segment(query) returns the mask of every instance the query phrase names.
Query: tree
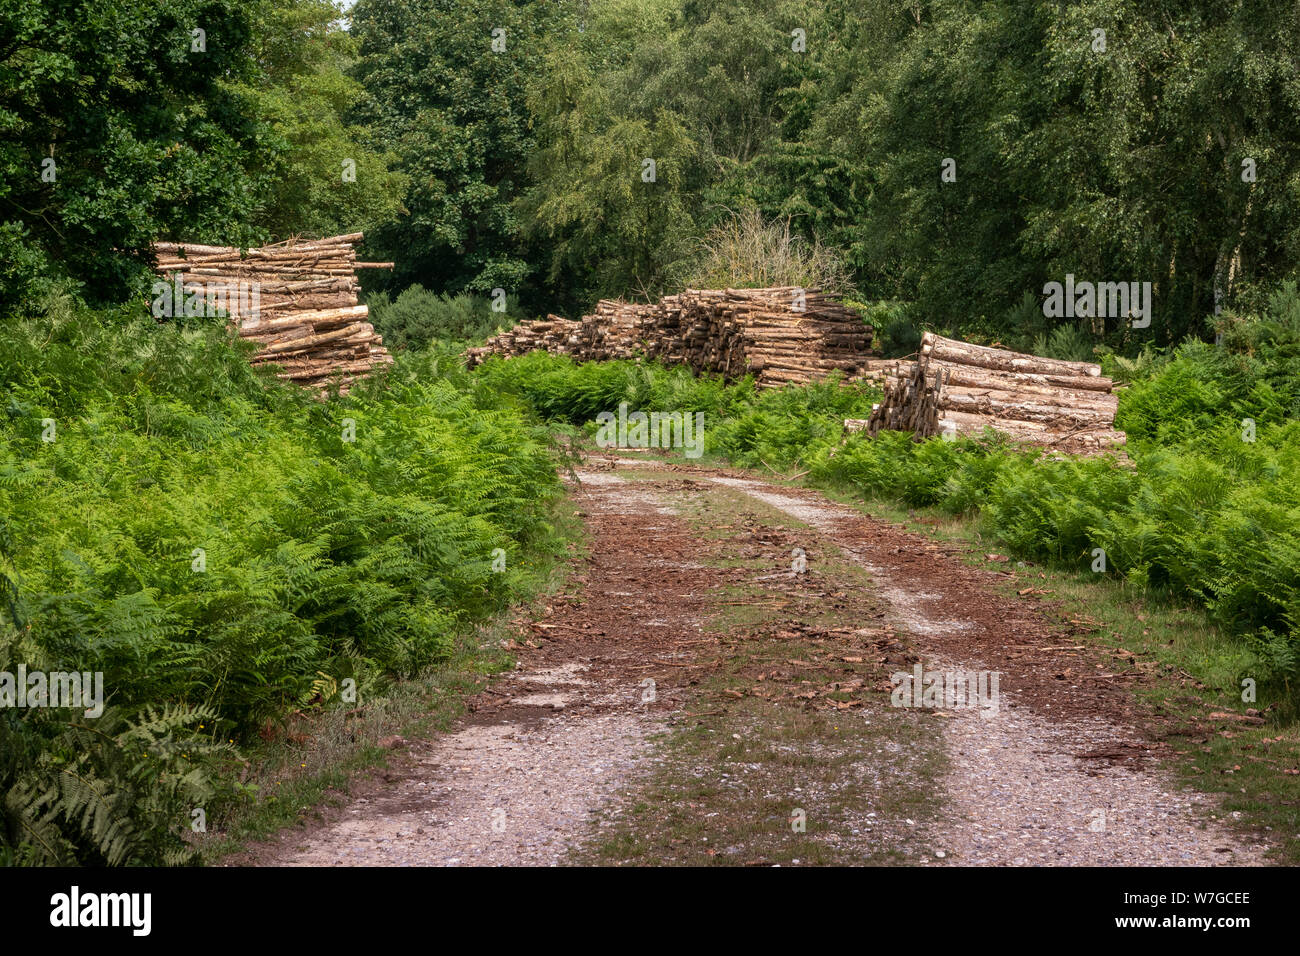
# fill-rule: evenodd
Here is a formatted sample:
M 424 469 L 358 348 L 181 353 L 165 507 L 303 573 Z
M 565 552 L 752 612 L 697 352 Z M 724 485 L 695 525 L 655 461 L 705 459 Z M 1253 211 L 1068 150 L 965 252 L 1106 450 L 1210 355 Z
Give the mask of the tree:
M 1205 2 L 1140 3 L 1110 0 L 1064 5 L 1036 0 L 940 0 L 916 7 L 895 40 L 842 92 L 811 130 L 815 138 L 846 117 L 857 117 L 841 149 L 870 170 L 871 190 L 860 232 L 865 285 L 883 295 L 913 298 L 925 321 L 958 329 L 1004 330 L 1024 316 L 1021 298 L 1068 274 L 1096 281 L 1152 281 L 1156 314 L 1146 340 L 1173 342 L 1188 333 L 1205 334 L 1217 290 L 1225 301 L 1294 272 L 1300 232 L 1288 209 L 1300 192 L 1300 84 L 1295 67 L 1300 31 L 1292 5 L 1273 1 L 1225 7 Z M 1107 333 L 1136 340 L 1122 317 L 1108 320 Z M 1246 159 L 1253 159 L 1259 183 L 1243 182 Z M 944 159 L 955 161 L 955 180 L 940 180 Z
M 587 307 L 599 295 L 655 295 L 671 290 L 673 276 L 688 273 L 700 239 L 711 227 L 755 203 L 756 164 L 782 143 L 782 132 L 796 98 L 789 93 L 806 81 L 808 57 L 795 50 L 793 31 L 813 23 L 808 3 L 709 2 L 632 4 L 606 1 L 588 5 L 577 30 L 557 41 L 528 106 L 537 119 L 538 151 L 530 167 L 532 185 L 517 204 L 529 237 L 548 254 L 547 286 L 563 303 Z M 648 183 L 642 169 L 652 159 L 654 180 Z
M 398 158 L 391 152 L 367 148 L 361 141 L 365 130 L 346 121 L 365 101 L 366 91 L 347 73 L 355 59 L 357 43 L 339 22 L 341 11 L 335 0 L 266 0 L 256 10 L 252 53 L 259 67 L 257 76 L 239 90 L 271 128 L 270 138 L 276 148 L 266 200 L 256 219 L 276 239 L 298 234 L 316 237 L 354 231 L 368 231 L 402 212 L 401 201 L 407 186 L 406 178 L 392 169 Z
M 250 27 L 244 3 L 229 0 L 0 0 L 0 264 L 0 306 L 6 307 L 63 274 L 79 281 L 90 299 L 119 298 L 143 266 L 152 239 L 161 233 L 231 242 L 256 240 L 260 233 L 233 210 L 256 208 L 264 165 L 272 151 L 264 127 L 225 79 L 247 77 L 256 67 L 248 52 Z
M 529 104 L 539 116 L 539 146 L 530 167 L 535 185 L 522 196 L 517 206 L 536 247 L 549 250 L 546 280 L 553 294 L 567 306 L 585 307 L 601 296 L 660 294 L 668 270 L 686 251 L 686 244 L 696 232 L 692 197 L 698 190 L 698 148 L 675 113 L 663 108 L 648 118 L 614 114 L 609 93 L 571 53 L 556 52 L 547 74 L 551 81 Z
M 370 96 L 355 111 L 373 146 L 393 149 L 399 157 L 398 168 L 410 181 L 403 202 L 409 213 L 375 231 L 370 247 L 398 262 L 390 284 L 399 288 L 416 281 L 445 292 L 520 290 L 531 272 L 512 203 L 525 183 L 525 170 L 534 146 L 532 120 L 524 104 L 529 84 L 542 65 L 547 37 L 564 20 L 566 3 L 494 0 L 360 0 L 352 11 L 352 29 L 361 47 L 354 74 Z

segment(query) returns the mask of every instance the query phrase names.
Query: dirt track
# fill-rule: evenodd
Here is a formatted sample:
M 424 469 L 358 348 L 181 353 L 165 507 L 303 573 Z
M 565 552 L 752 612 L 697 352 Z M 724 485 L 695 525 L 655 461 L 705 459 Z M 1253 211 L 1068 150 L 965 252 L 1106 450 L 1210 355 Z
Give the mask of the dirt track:
M 946 758 L 937 778 L 908 777 L 906 747 L 876 748 L 896 771 L 886 788 L 911 788 L 935 806 L 933 820 L 884 820 L 882 788 L 878 813 L 842 813 L 821 829 L 840 860 L 877 859 L 851 853 L 853 841 L 904 843 L 901 860 L 935 865 L 1258 864 L 1264 852 L 1213 822 L 1210 801 L 1178 788 L 1158 768 L 1160 733 L 1126 685 L 1144 677 L 1136 666 L 1124 671 L 1042 616 L 1032 601 L 1006 595 L 995 573 L 970 567 L 938 545 L 804 491 L 764 484 L 724 472 L 658 466 L 608 457 L 589 461 L 573 494 L 591 535 L 589 555 L 544 617 L 520 634 L 519 667 L 476 698 L 462 726 L 446 737 L 412 743 L 383 774 L 358 782 L 352 801 L 238 861 L 274 865 L 546 865 L 569 861 L 594 841 L 638 826 L 628 814 L 652 779 L 719 769 L 688 767 L 660 738 L 729 711 L 732 697 L 756 696 L 782 707 L 842 709 L 841 724 L 860 719 L 877 731 L 905 718 L 890 702 L 889 675 L 921 664 L 927 671 L 980 670 L 1000 674 L 997 714 L 943 706 L 923 715 Z M 780 605 L 809 580 L 789 570 L 792 542 L 817 563 L 839 558 L 866 571 L 873 594 L 826 576 L 814 599 L 826 637 L 859 642 L 837 657 L 841 680 L 820 690 L 793 667 L 739 675 L 753 690 L 705 690 L 735 655 L 726 635 L 706 626 L 736 587 L 771 588 L 752 603 Z M 719 862 L 762 862 L 771 856 L 735 838 Z M 720 527 L 740 516 L 746 531 L 705 542 L 700 535 L 700 515 Z M 657 843 L 670 858 L 686 840 L 669 831 Z M 762 575 L 728 558 L 757 558 Z M 803 803 L 813 799 L 791 780 Z

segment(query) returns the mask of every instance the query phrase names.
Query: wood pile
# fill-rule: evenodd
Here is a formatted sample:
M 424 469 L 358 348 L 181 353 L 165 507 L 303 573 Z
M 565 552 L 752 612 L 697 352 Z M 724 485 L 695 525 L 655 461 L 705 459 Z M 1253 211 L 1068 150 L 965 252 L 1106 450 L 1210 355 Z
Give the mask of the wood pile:
M 861 372 L 856 376 L 857 380 L 874 383 L 882 386 L 889 380 L 897 376 L 900 368 L 911 363 L 905 359 L 872 359 L 864 362 Z
M 351 382 L 394 360 L 367 317 L 367 307 L 358 303 L 359 285 L 355 271 L 362 268 L 392 268 L 392 263 L 358 262 L 354 245 L 364 237 L 360 232 L 316 240 L 290 240 L 265 247 L 244 249 L 183 243 L 155 243 L 156 271 L 176 287 L 174 314 L 182 314 L 180 300 L 198 298 L 225 311 L 240 336 L 261 346 L 252 359 L 254 365 L 278 365 L 277 377 L 322 390 L 336 381 L 344 393 Z
M 1126 436 L 1113 428 L 1118 401 L 1111 379 L 1102 377 L 1099 365 L 1040 357 L 975 345 L 925 332 L 917 359 L 884 370 L 884 397 L 866 421 L 845 422 L 850 430 L 864 429 L 873 436 L 881 430 L 912 431 L 919 439 L 946 433 L 978 433 L 988 426 L 1013 438 L 1071 454 L 1100 454 L 1124 446 Z
M 490 355 L 513 356 L 540 349 L 580 360 L 643 359 L 686 365 L 698 372 L 715 372 L 734 379 L 753 372 L 759 385 L 767 387 L 806 383 L 840 369 L 848 378 L 860 375 L 868 365 L 873 330 L 856 313 L 815 288 L 777 287 L 764 289 L 688 290 L 645 305 L 605 299 L 579 321 L 551 315 L 544 320 L 522 323 L 466 354 L 471 367 Z

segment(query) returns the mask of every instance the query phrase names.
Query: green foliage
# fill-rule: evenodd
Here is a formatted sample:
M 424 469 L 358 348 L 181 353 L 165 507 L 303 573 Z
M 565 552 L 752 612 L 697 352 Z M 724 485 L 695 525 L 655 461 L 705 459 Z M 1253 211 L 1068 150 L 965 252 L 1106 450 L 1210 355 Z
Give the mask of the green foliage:
M 0 708 L 0 865 L 65 865 L 77 863 L 158 865 L 187 862 L 191 855 L 177 834 L 178 823 L 214 792 L 200 759 L 226 749 L 198 732 L 213 715 L 205 709 L 168 706 L 158 713 L 148 706 L 137 719 L 128 722 L 119 708 L 109 706 L 96 717 L 47 708 Z M 0 518 L 0 671 L 14 676 L 20 663 L 31 669 L 50 670 L 30 632 L 17 585 L 8 577 L 15 542 Z
M 1108 351 L 1099 356 L 1103 374 L 1119 384 L 1126 384 L 1147 379 L 1168 361 L 1168 357 L 1163 351 L 1152 346 L 1148 343 L 1133 357 L 1122 356 Z
M 826 451 L 841 438 L 845 417 L 865 417 L 880 392 L 863 386 L 845 386 L 833 379 L 804 388 L 756 390 L 750 378 L 728 384 L 719 376 L 694 376 L 687 368 L 625 362 L 575 363 L 567 357 L 535 352 L 507 360 L 491 359 L 475 371 L 477 377 L 499 393 L 518 396 L 548 420 L 581 425 L 591 423 L 601 412 L 617 412 L 620 404 L 626 402 L 630 411 L 704 413 L 704 447 L 706 454 L 722 456 L 747 467 L 796 465 Z
M 541 181 L 521 196 L 517 206 L 531 241 L 548 250 L 549 268 L 544 281 L 569 302 L 591 302 L 602 296 L 632 294 L 650 298 L 668 292 L 668 275 L 682 269 L 693 253 L 692 181 L 698 174 L 698 147 L 677 115 L 661 109 L 642 119 L 607 115 L 599 92 L 589 92 L 562 106 L 564 118 L 543 129 L 540 146 L 532 161 L 533 176 Z M 560 91 L 546 94 L 554 99 L 568 92 L 570 85 L 562 79 Z M 650 174 L 645 160 L 654 160 L 654 181 L 642 179 Z
M 349 117 L 366 102 L 366 91 L 346 73 L 356 58 L 356 41 L 337 24 L 342 12 L 335 0 L 262 0 L 256 5 L 251 54 L 261 68 L 255 80 L 238 87 L 253 111 L 271 126 L 276 155 L 266 174 L 274 180 L 254 220 L 273 236 L 307 235 L 313 237 L 370 230 L 400 214 L 407 183 L 405 176 L 390 169 L 398 159 L 384 144 L 374 150 L 361 143 L 365 130 L 350 124 Z M 350 178 L 344 179 L 344 162 L 351 162 Z
M 407 203 L 413 214 L 384 228 L 386 249 L 419 251 L 393 287 L 416 281 L 441 292 L 502 287 L 547 295 L 546 307 L 573 311 L 601 296 L 657 294 L 696 279 L 763 281 L 767 270 L 726 254 L 728 221 L 737 210 L 774 223 L 847 265 L 847 284 L 869 299 L 914 302 L 913 324 L 1027 349 L 1079 357 L 1100 343 L 1126 353 L 1149 341 L 1164 347 L 1207 332 L 1214 307 L 1253 308 L 1275 283 L 1295 275 L 1300 232 L 1290 211 L 1300 186 L 1300 93 L 1294 58 L 1300 27 L 1287 4 L 1240 5 L 1225 11 L 1207 0 L 1154 7 L 1125 0 L 1094 0 L 1065 7 L 1045 0 L 945 1 L 907 8 L 880 0 L 709 0 L 684 4 L 614 0 L 554 4 L 412 0 L 370 7 L 362 0 L 354 13 L 364 52 L 357 74 L 375 103 L 360 110 L 375 144 L 394 144 L 413 183 Z M 1155 287 L 1153 325 L 1141 332 L 1114 316 L 1087 330 L 1060 331 L 1043 322 L 1042 285 L 1068 274 L 1090 281 L 1150 281 Z M 511 37 L 506 54 L 485 53 L 487 24 L 503 25 Z M 659 165 L 654 184 L 639 178 L 647 157 Z M 955 162 L 955 181 L 940 179 L 945 160 Z
M 841 440 L 844 418 L 865 418 L 869 413 L 873 402 L 879 399 L 879 391 L 869 386 L 843 384 L 835 377 L 804 387 L 759 390 L 743 407 L 735 408 L 713 423 L 705 447 L 742 466 L 794 470 L 822 458 Z
M 1160 363 L 1151 357 L 1137 362 L 1116 362 L 1133 379 L 1117 416 L 1117 426 L 1128 432 L 1131 440 L 1153 443 L 1181 442 L 1191 434 L 1209 432 L 1216 416 L 1231 415 L 1239 431 L 1243 420 L 1249 418 L 1259 426 L 1300 418 L 1300 296 L 1294 283 L 1283 283 L 1269 298 L 1262 315 L 1232 315 L 1223 320 L 1222 346 L 1188 342 Z
M 554 356 L 540 351 L 507 360 L 492 358 L 475 371 L 476 378 L 496 392 L 520 396 L 544 419 L 580 424 L 592 421 L 600 412 L 616 410 L 621 401 L 643 411 L 675 409 L 719 414 L 753 395 L 752 381 L 728 387 L 720 377 L 695 377 L 689 370 L 680 367 L 669 369 L 626 362 L 577 363 L 566 356 Z
M 1205 330 L 1201 318 L 1213 310 L 1216 287 L 1232 297 L 1255 281 L 1284 279 L 1294 268 L 1298 233 L 1282 209 L 1300 177 L 1294 59 L 1298 24 L 1286 5 L 1224 8 L 1207 2 L 1155 6 L 1112 0 L 1072 4 L 942 0 L 915 15 L 865 13 L 863 48 L 836 47 L 843 89 L 810 130 L 838 146 L 831 151 L 869 167 L 874 189 L 857 197 L 860 213 L 839 244 L 861 236 L 865 267 L 887 284 L 858 283 L 872 295 L 915 297 L 923 313 L 941 322 L 958 315 L 959 330 L 993 321 L 1022 296 L 1070 273 L 1087 279 L 1150 280 L 1158 286 L 1151 337 L 1166 344 Z M 1242 179 L 1245 158 L 1270 171 L 1268 191 Z M 956 161 L 956 181 L 939 180 L 945 157 Z M 1093 47 L 1095 29 L 1105 30 L 1105 50 Z
M 794 231 L 818 249 L 803 222 L 808 204 L 774 204 L 755 184 L 754 166 L 782 145 L 782 127 L 807 108 L 801 87 L 808 68 L 809 55 L 791 51 L 791 24 L 809 24 L 814 3 L 718 2 L 642 5 L 605 1 L 591 4 L 564 30 L 548 36 L 552 49 L 526 100 L 538 131 L 538 150 L 529 168 L 529 184 L 516 205 L 525 230 L 547 261 L 546 288 L 565 307 L 581 307 L 604 295 L 659 295 L 692 278 L 743 273 L 745 285 L 763 281 L 770 266 L 747 253 L 734 262 L 735 234 L 709 232 L 738 210 L 770 221 L 800 219 Z M 780 234 L 768 242 L 764 226 L 738 233 L 742 241 L 793 248 Z M 642 180 L 644 159 L 656 160 L 656 181 Z M 838 258 L 825 249 L 815 254 L 819 267 Z M 807 165 L 809 158 L 784 156 L 784 166 Z
M 1167 440 L 1176 443 L 1186 439 L 1190 431 L 1202 431 L 1210 427 L 1213 418 L 1223 410 L 1226 397 L 1222 384 L 1205 375 L 1206 364 L 1218 361 L 1212 347 L 1198 343 L 1180 350 L 1181 358 L 1158 375 L 1133 384 L 1125 394 L 1116 418 L 1116 427 L 1125 432 L 1131 442 L 1145 442 Z
M 5 725 L 11 740 L 31 742 L 11 772 L 15 788 L 7 808 L 11 839 L 26 846 L 37 830 L 57 829 L 68 845 L 51 840 L 50 857 L 109 862 L 164 858 L 172 845 L 151 830 L 155 823 L 178 829 L 187 822 L 173 812 L 202 782 L 162 743 L 187 739 L 178 728 L 202 721 L 211 740 L 238 739 L 299 705 L 322 673 L 370 688 L 446 659 L 454 634 L 516 599 L 528 563 L 555 546 L 549 504 L 560 492 L 547 437 L 513 401 L 431 357 L 405 359 L 385 378 L 325 404 L 252 369 L 223 326 L 185 328 L 158 325 L 138 307 L 96 314 L 55 298 L 36 316 L 10 318 L 0 331 L 0 511 L 9 544 L 0 564 L 7 617 L 23 620 L 22 643 L 7 639 L 10 658 L 62 670 L 101 671 L 117 718 L 82 723 L 29 713 Z M 496 547 L 508 556 L 505 574 L 491 571 Z M 356 441 L 345 441 L 344 418 L 354 422 Z M 54 442 L 43 441 L 48 418 L 55 424 Z M 45 763 L 61 752 L 73 763 Z M 196 759 L 197 743 L 179 751 Z
M 190 823 L 192 809 L 202 809 L 216 791 L 204 763 L 230 748 L 213 743 L 202 730 L 213 715 L 204 708 L 169 706 L 157 712 L 149 708 L 130 721 L 112 706 L 96 719 L 46 709 L 0 710 L 0 863 L 11 865 L 177 865 L 193 861 L 193 854 L 179 835 Z M 0 662 L 8 656 L 0 646 Z
M 1003 470 L 989 488 L 983 516 L 1000 541 L 1019 554 L 1057 560 L 1077 567 L 1090 565 L 1092 548 L 1098 546 L 1097 534 L 1109 510 L 1122 511 L 1130 497 L 1132 476 L 1106 459 L 1036 461 L 1030 456 Z
M 873 327 L 876 333 L 875 347 L 885 358 L 895 358 L 914 355 L 919 351 L 923 331 L 916 321 L 913 309 L 905 302 L 878 302 L 865 307 L 864 314 L 865 321 Z
M 409 184 L 403 202 L 410 214 L 389 222 L 370 236 L 370 247 L 398 263 L 388 288 L 397 290 L 415 282 L 446 291 L 486 293 L 497 286 L 518 293 L 530 273 L 512 203 L 525 184 L 525 168 L 535 149 L 533 122 L 523 100 L 540 69 L 548 37 L 555 33 L 566 4 L 494 0 L 360 0 L 350 9 L 351 29 L 360 47 L 353 73 L 369 95 L 354 111 L 375 149 L 393 149 Z M 494 53 L 492 30 L 504 30 L 505 50 Z
M 386 347 L 393 351 L 409 349 L 424 349 L 435 343 L 476 344 L 499 331 L 510 327 L 524 317 L 517 296 L 506 296 L 504 313 L 493 310 L 493 298 L 472 295 L 437 295 L 415 284 L 402 292 L 392 302 L 386 293 L 380 292 L 368 297 L 369 318 L 383 337 Z
M 999 447 L 996 441 L 989 445 L 963 440 L 916 443 L 908 433 L 884 432 L 869 442 L 850 437 L 844 445 L 816 461 L 812 473 L 815 481 L 854 489 L 869 497 L 895 498 L 914 506 L 943 506 L 958 512 L 972 509 L 984 496 L 1001 469 L 1002 459 L 993 452 Z
M 364 102 L 364 89 L 343 73 L 353 57 L 353 42 L 337 25 L 339 10 L 331 0 L 68 0 L 2 0 L 0 15 L 0 309 L 12 309 L 71 278 L 93 302 L 116 303 L 145 277 L 154 239 L 250 245 L 294 233 L 322 234 L 362 229 L 398 214 L 405 179 L 389 170 L 387 147 L 365 148 L 344 115 Z M 342 181 L 342 160 L 356 162 L 356 182 Z M 42 178 L 52 158 L 52 181 Z
M 1030 350 L 1032 354 L 1071 361 L 1082 362 L 1095 360 L 1094 344 L 1091 336 L 1079 325 L 1060 325 L 1047 334 L 1038 336 Z
M 4 263 L 0 308 L 11 308 L 25 296 L 42 291 L 55 276 L 70 275 L 83 282 L 89 296 L 112 300 L 131 284 L 152 239 L 162 233 L 208 236 L 231 241 L 252 240 L 257 231 L 232 211 L 253 201 L 270 148 L 265 133 L 228 81 L 250 76 L 255 66 L 246 54 L 250 28 L 247 5 L 236 0 L 73 0 L 56 4 L 40 0 L 4 0 L 0 8 L 0 246 Z M 209 39 L 206 52 L 192 52 L 191 28 L 202 23 Z M 41 178 L 53 158 L 53 182 Z

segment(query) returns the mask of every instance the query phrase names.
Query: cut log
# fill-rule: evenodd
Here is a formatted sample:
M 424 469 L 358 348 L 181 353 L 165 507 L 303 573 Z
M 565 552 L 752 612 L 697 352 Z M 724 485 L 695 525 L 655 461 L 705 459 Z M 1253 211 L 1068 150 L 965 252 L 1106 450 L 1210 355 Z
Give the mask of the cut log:
M 1069 376 L 1099 377 L 1101 373 L 1100 365 L 1040 357 L 984 346 L 975 345 L 927 333 L 923 337 L 921 355 L 936 360 L 950 362 L 954 364 L 1011 372 L 1024 372 L 1043 375 L 1062 374 Z
M 798 310 L 793 286 L 764 289 L 689 290 L 644 305 L 604 299 L 580 321 L 550 315 L 544 320 L 523 323 L 466 354 L 471 367 L 492 354 L 507 357 L 539 349 L 587 360 L 656 360 L 686 365 L 699 372 L 716 372 L 733 379 L 752 371 L 761 388 L 812 381 L 838 370 L 851 377 L 861 373 L 870 357 L 872 330 L 857 314 L 815 288 L 803 290 L 803 310 Z

